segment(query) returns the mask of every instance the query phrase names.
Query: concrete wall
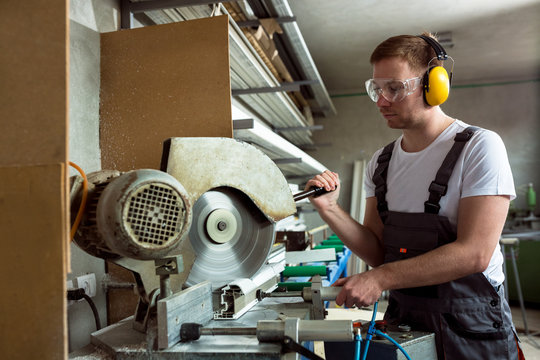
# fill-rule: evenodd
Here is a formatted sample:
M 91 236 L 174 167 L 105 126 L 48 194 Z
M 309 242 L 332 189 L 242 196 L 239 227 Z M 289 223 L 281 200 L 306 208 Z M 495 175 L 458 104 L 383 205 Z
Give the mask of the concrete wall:
M 531 81 L 512 84 L 488 84 L 480 86 L 464 86 L 454 88 L 448 101 L 441 106 L 447 114 L 472 125 L 480 126 L 497 132 L 505 142 L 519 197 L 514 201 L 516 208 L 525 208 L 524 185 L 532 181 L 540 192 L 540 146 L 538 140 L 540 136 L 540 105 L 538 101 L 540 94 L 540 81 Z M 310 154 L 330 169 L 339 173 L 343 184 L 340 197 L 340 204 L 348 211 L 350 207 L 350 200 L 353 162 L 359 159 L 370 159 L 374 152 L 400 135 L 400 131 L 388 129 L 384 120 L 379 114 L 376 105 L 365 95 L 340 96 L 334 95 L 332 99 L 338 113 L 336 117 L 318 120 L 325 130 L 316 132 L 314 136 L 314 143 L 333 143 L 331 147 L 322 147 Z M 308 229 L 323 223 L 317 215 L 307 214 Z
M 457 88 L 453 91 L 451 100 L 443 109 L 450 115 L 472 124 L 487 128 L 496 132 L 500 135 L 506 146 L 518 197 L 514 202 L 517 209 L 526 208 L 525 187 L 529 181 L 536 185 L 536 190 L 540 192 L 540 104 L 538 100 L 540 96 L 540 80 L 530 82 L 501 85 L 478 87 Z
M 119 25 L 118 1 L 88 0 L 70 0 L 70 63 L 69 86 L 69 159 L 77 164 L 87 173 L 101 169 L 99 142 L 100 37 L 98 32 L 105 32 L 117 30 Z M 97 281 L 97 295 L 93 298 L 99 313 L 102 326 L 106 325 L 107 314 L 105 293 L 99 285 L 105 274 L 105 266 L 104 261 L 87 254 L 72 243 L 71 248 L 71 271 L 67 274 L 68 282 L 78 276 L 89 273 L 95 273 Z M 92 311 L 85 300 L 68 305 L 69 351 L 76 350 L 90 343 L 90 333 L 96 330 Z M 76 171 L 72 169 L 70 175 L 76 175 Z

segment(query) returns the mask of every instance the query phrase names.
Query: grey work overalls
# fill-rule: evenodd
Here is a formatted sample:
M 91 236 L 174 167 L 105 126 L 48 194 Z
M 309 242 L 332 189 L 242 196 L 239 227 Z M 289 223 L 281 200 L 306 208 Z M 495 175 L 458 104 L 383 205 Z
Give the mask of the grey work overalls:
M 438 359 L 518 359 L 518 353 L 512 325 L 510 309 L 501 289 L 497 291 L 481 272 L 458 279 L 438 285 L 404 289 L 390 291 L 389 304 L 384 318 L 390 323 L 409 324 L 414 330 L 435 332 Z M 419 255 L 456 240 L 457 235 L 453 230 L 447 217 L 438 215 L 440 198 L 445 195 L 448 182 L 456 162 L 466 143 L 474 134 L 476 128 L 470 127 L 456 135 L 453 147 L 448 153 L 429 188 L 429 200 L 425 202 L 425 213 L 409 213 L 389 211 L 386 199 L 386 177 L 394 142 L 386 146 L 378 158 L 378 164 L 373 177 L 378 211 L 384 224 L 383 237 L 385 252 L 385 263 L 413 257 Z

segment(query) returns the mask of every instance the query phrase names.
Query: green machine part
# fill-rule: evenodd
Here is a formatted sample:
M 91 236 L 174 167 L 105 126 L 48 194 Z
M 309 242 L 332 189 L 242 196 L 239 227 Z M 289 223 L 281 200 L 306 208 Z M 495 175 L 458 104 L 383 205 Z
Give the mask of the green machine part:
M 326 239 L 328 240 L 323 240 L 321 243 L 321 245 L 343 245 L 343 242 L 341 240 L 337 239 Z
M 540 257 L 540 242 L 536 241 L 521 240 L 519 244 L 519 249 L 516 249 L 515 253 L 517 257 L 516 262 L 518 270 L 519 280 L 523 296 L 525 303 L 535 307 L 540 306 L 540 286 L 538 286 L 538 260 Z M 507 276 L 509 299 L 516 302 L 519 299 L 517 291 L 516 281 L 509 249 L 506 249 L 506 260 Z
M 319 266 L 286 266 L 282 274 L 284 277 L 305 276 L 313 276 L 317 275 L 326 276 L 327 274 L 327 268 L 323 264 Z
M 336 252 L 343 252 L 344 250 L 344 245 L 318 245 L 314 247 L 314 251 L 315 250 L 321 249 L 334 248 Z

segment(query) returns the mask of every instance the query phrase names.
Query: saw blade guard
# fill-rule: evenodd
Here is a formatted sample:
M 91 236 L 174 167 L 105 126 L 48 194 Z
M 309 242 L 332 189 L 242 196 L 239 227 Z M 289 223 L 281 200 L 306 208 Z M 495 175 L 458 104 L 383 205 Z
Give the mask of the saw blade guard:
M 165 140 L 161 170 L 166 171 L 184 185 L 192 202 L 196 203 L 197 199 L 209 190 L 221 187 L 231 187 L 239 190 L 248 196 L 251 200 L 270 221 L 276 222 L 291 215 L 296 212 L 296 205 L 287 181 L 279 168 L 266 154 L 249 144 L 229 138 L 214 138 L 172 138 Z

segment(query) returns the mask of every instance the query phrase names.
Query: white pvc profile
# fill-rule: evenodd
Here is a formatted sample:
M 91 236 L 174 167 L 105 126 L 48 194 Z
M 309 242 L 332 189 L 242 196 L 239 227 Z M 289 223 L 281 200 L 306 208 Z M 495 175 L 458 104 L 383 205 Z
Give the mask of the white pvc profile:
M 311 176 L 322 172 L 328 168 L 291 143 L 273 131 L 261 121 L 251 114 L 238 103 L 233 103 L 233 118 L 239 119 L 248 117 L 253 119 L 253 128 L 249 129 L 238 129 L 234 130 L 234 138 L 251 143 L 256 146 L 268 155 L 271 159 L 286 158 L 299 158 L 303 161 L 299 163 L 287 164 L 280 164 L 279 167 L 285 175 L 306 176 Z

